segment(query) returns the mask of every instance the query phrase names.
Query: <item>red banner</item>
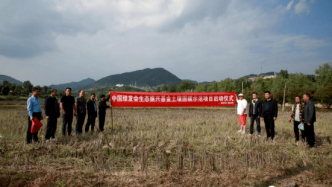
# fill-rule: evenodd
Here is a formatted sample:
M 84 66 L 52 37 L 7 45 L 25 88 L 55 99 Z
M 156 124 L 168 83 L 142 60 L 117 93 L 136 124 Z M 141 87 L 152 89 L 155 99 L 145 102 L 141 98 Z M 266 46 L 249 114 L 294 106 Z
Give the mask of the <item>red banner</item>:
M 171 93 L 149 92 L 110 92 L 110 97 L 111 103 L 113 107 L 215 107 L 236 106 L 236 92 L 213 92 L 205 93 L 201 92 L 179 93 Z

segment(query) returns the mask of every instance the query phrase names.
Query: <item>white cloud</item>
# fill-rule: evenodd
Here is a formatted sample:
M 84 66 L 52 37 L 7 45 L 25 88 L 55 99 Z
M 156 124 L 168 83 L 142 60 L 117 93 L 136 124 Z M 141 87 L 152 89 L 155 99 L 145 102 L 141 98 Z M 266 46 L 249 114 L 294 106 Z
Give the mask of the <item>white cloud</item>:
M 291 9 L 294 3 L 294 0 L 291 0 L 287 5 L 286 9 L 289 10 Z
M 39 51 L 35 56 L 28 58 L 13 58 L 9 55 L 0 56 L 1 74 L 6 74 L 23 81 L 29 79 L 34 84 L 46 85 L 64 83 L 74 81 L 79 81 L 88 77 L 98 79 L 113 74 L 121 73 L 146 68 L 163 67 L 181 78 L 187 78 L 200 81 L 220 80 L 228 77 L 237 78 L 246 74 L 261 72 L 254 67 L 264 66 L 264 71 L 277 71 L 302 64 L 308 64 L 309 71 L 315 68 L 312 64 L 312 58 L 319 56 L 317 50 L 329 44 L 325 41 L 313 39 L 307 36 L 282 34 L 273 33 L 273 29 L 279 25 L 287 9 L 292 7 L 294 2 L 290 1 L 286 7 L 278 7 L 273 10 L 266 10 L 262 7 L 254 6 L 251 2 L 238 0 L 226 1 L 212 0 L 208 2 L 197 0 L 149 0 L 145 1 L 129 0 L 98 0 L 94 1 L 84 0 L 64 0 L 53 2 L 54 6 L 47 6 L 47 11 L 36 14 L 32 8 L 25 12 L 31 13 L 22 21 L 16 20 L 19 26 L 27 21 L 37 28 L 46 28 L 39 34 L 34 34 L 38 38 L 25 36 L 25 30 L 13 29 L 13 31 L 22 31 L 17 34 L 13 32 L 10 36 L 17 41 L 16 45 L 31 46 L 31 44 L 43 44 L 53 46 L 47 51 Z M 0 16 L 10 24 L 16 16 L 6 16 Z M 0 21 L 0 30 L 6 30 L 6 21 Z M 4 35 L 0 31 L 0 42 L 6 41 L 1 39 Z M 10 42 L 6 42 L 2 45 L 7 47 Z M 17 9 L 13 6 L 8 12 Z M 36 70 L 39 76 L 34 76 Z M 34 45 L 32 49 L 38 50 Z M 20 41 L 20 36 L 25 39 Z M 49 36 L 46 40 L 43 36 Z M 14 49 L 12 55 L 16 54 Z
M 296 14 L 300 14 L 304 12 L 304 13 L 309 14 L 310 12 L 310 6 L 308 5 L 306 0 L 300 0 L 295 6 L 295 12 Z

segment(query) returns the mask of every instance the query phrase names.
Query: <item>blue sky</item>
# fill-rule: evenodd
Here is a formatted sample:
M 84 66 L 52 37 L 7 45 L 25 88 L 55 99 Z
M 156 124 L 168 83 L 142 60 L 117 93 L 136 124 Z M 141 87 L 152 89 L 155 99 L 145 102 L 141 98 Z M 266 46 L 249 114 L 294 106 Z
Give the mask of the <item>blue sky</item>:
M 98 0 L 94 1 L 80 0 L 51 0 L 47 1 L 2 0 L 0 4 L 0 74 L 8 75 L 22 81 L 29 80 L 35 85 L 47 85 L 79 81 L 88 77 L 97 80 L 109 75 L 149 68 L 163 67 L 182 79 L 190 79 L 200 81 L 219 81 L 229 77 L 235 79 L 248 74 L 258 74 L 262 65 L 263 72 L 278 71 L 285 68 L 291 73 L 298 73 L 313 74 L 319 65 L 332 60 L 332 1 L 326 0 L 271 0 L 267 1 L 255 0 L 146 0 L 142 1 L 132 0 Z

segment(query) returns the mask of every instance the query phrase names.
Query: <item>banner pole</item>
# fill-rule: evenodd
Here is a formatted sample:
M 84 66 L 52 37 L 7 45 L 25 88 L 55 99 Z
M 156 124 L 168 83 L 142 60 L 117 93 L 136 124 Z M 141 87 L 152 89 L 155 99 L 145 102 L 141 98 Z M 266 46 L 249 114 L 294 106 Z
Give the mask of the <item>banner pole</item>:
M 111 92 L 109 93 L 110 97 L 110 102 L 111 108 L 110 106 L 111 110 L 111 122 L 112 128 L 111 126 L 111 131 L 113 134 L 113 109 L 111 96 Z

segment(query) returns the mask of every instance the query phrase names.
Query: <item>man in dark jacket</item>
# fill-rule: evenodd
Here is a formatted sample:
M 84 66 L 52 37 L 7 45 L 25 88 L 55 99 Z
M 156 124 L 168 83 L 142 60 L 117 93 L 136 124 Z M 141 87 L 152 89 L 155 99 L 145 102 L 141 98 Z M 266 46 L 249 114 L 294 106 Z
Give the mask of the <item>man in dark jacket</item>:
M 99 108 L 98 112 L 99 118 L 99 127 L 100 131 L 103 131 L 104 129 L 105 119 L 106 113 L 106 109 L 111 107 L 106 104 L 106 102 L 109 100 L 110 96 L 109 94 L 106 100 L 105 97 L 105 96 L 103 93 L 100 97 L 100 100 L 98 108 Z
M 95 95 L 93 92 L 90 97 L 90 99 L 87 103 L 88 119 L 87 123 L 85 127 L 85 132 L 87 133 L 89 130 L 90 125 L 91 125 L 91 129 L 92 133 L 94 131 L 95 121 L 95 120 L 97 116 L 97 108 L 95 102 Z
M 310 94 L 307 93 L 303 95 L 303 99 L 305 103 L 304 109 L 302 114 L 304 122 L 304 127 L 307 139 L 307 143 L 308 143 L 310 147 L 314 147 L 315 143 L 315 137 L 314 126 L 314 122 L 316 122 L 316 115 L 314 103 L 312 102 Z
M 80 90 L 79 95 L 75 102 L 75 114 L 74 114 L 76 117 L 76 126 L 75 128 L 76 134 L 82 134 L 82 130 L 85 119 L 86 113 L 86 100 L 84 96 L 85 96 L 85 92 L 84 90 Z
M 45 114 L 47 121 L 47 125 L 46 129 L 45 140 L 49 140 L 50 138 L 54 140 L 55 140 L 55 134 L 57 126 L 57 118 L 61 117 L 60 116 L 59 104 L 56 98 L 57 90 L 53 89 L 54 90 L 51 90 L 50 96 L 48 96 L 45 100 Z
M 67 87 L 65 93 L 67 94 L 61 98 L 60 107 L 62 111 L 62 135 L 65 136 L 66 134 L 66 128 L 68 133 L 68 134 L 70 137 L 72 129 L 73 113 L 75 105 L 75 99 L 72 95 L 71 97 L 71 88 Z
M 254 92 L 252 96 L 253 96 L 253 100 L 250 102 L 249 109 L 249 116 L 251 120 L 250 129 L 250 135 L 252 135 L 254 131 L 254 122 L 256 121 L 258 136 L 260 136 L 261 129 L 260 124 L 260 118 L 262 110 L 262 102 L 257 97 L 257 93 Z
M 275 133 L 275 120 L 277 119 L 278 113 L 278 107 L 277 103 L 273 98 L 272 100 L 271 95 L 269 91 L 266 91 L 265 93 L 265 97 L 266 99 L 263 104 L 262 107 L 261 119 L 264 120 L 266 132 L 267 134 L 267 138 L 271 137 L 272 141 L 274 139 Z

